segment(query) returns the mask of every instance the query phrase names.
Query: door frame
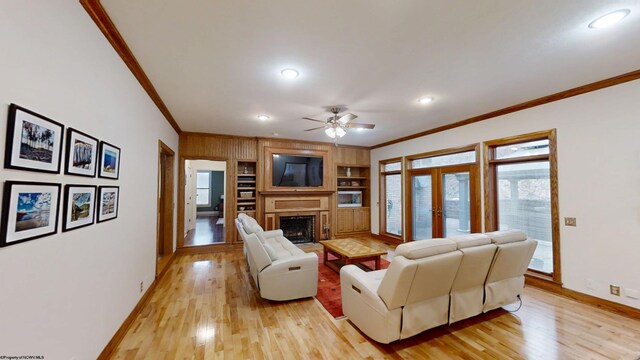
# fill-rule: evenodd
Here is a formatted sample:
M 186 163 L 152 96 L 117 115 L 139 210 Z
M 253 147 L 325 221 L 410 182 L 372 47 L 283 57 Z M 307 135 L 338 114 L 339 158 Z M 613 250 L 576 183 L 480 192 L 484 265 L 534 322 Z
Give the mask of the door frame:
M 442 189 L 442 175 L 450 173 L 465 172 L 469 171 L 469 181 L 470 233 L 481 232 L 481 204 L 479 172 L 477 163 L 470 163 L 468 164 L 452 165 L 428 168 L 412 169 L 407 170 L 407 175 L 405 178 L 405 191 L 406 217 L 407 221 L 405 241 L 413 241 L 413 192 L 412 181 L 414 176 L 430 175 L 432 180 L 432 228 L 433 233 L 432 238 L 442 237 L 443 231 L 443 213 L 444 199 Z
M 173 224 L 174 220 L 174 183 L 175 161 L 175 152 L 160 140 L 158 142 L 158 166 L 157 189 L 157 213 L 156 236 L 156 276 L 162 272 L 174 253 L 174 228 Z M 166 161 L 163 161 L 163 156 L 166 156 Z
M 232 231 L 229 226 L 230 217 L 225 215 L 224 220 L 225 225 L 224 242 L 212 244 L 184 247 L 184 226 L 186 198 L 185 195 L 186 177 L 185 173 L 187 160 L 193 161 L 197 160 L 214 161 L 221 161 L 226 163 L 225 168 L 226 187 L 225 190 L 224 213 L 230 215 L 229 208 L 232 198 L 227 194 L 233 194 L 233 183 L 232 175 L 235 176 L 235 172 L 231 171 L 229 166 L 230 162 L 228 157 L 192 156 L 179 156 L 178 183 L 178 233 L 179 235 L 176 242 L 176 249 L 193 248 L 205 248 L 211 246 L 215 246 L 228 245 L 232 243 Z M 233 231 L 235 231 L 235 226 L 233 226 Z

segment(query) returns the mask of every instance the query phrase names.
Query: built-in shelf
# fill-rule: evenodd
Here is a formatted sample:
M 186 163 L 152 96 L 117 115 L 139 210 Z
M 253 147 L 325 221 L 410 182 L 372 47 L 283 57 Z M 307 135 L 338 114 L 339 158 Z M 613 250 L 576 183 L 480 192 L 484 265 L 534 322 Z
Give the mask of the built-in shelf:
M 362 206 L 354 207 L 339 207 L 336 203 L 337 219 L 337 223 L 336 234 L 346 234 L 370 231 L 369 187 L 370 171 L 370 167 L 366 165 L 356 165 L 338 164 L 336 171 L 336 184 L 338 192 L 338 198 L 337 204 L 340 201 L 340 191 L 356 191 L 361 193 Z M 348 198 L 355 194 L 343 194 L 343 198 Z
M 257 197 L 256 190 L 257 189 L 256 176 L 257 165 L 255 161 L 237 161 L 236 173 L 235 206 L 235 215 L 243 213 L 255 218 L 256 214 Z M 251 196 L 246 196 L 242 197 L 240 193 L 250 193 Z M 239 237 L 236 240 L 241 241 Z

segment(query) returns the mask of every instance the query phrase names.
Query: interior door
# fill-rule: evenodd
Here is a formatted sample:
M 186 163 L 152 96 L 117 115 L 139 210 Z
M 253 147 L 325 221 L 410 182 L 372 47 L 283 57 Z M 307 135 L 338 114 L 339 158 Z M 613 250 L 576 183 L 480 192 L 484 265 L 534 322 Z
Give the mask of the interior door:
M 410 170 L 408 178 L 409 183 L 407 187 L 409 208 L 411 212 L 408 236 L 410 240 L 419 240 L 459 235 L 480 231 L 476 221 L 477 217 L 475 204 L 478 198 L 474 185 L 476 181 L 475 170 L 472 165 L 458 165 L 454 166 L 440 167 L 426 169 Z

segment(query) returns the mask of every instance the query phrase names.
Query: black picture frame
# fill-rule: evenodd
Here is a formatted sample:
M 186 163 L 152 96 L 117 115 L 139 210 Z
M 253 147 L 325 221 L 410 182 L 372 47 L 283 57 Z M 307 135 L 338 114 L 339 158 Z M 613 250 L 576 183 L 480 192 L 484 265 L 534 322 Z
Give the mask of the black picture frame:
M 3 186 L 2 217 L 0 221 L 0 247 L 10 246 L 58 233 L 58 217 L 60 198 L 61 184 L 52 183 L 17 181 L 6 181 Z
M 12 103 L 9 107 L 5 148 L 5 159 L 4 168 L 60 174 L 60 168 L 65 126 L 49 118 Z
M 66 159 L 64 173 L 68 175 L 73 175 L 89 177 L 95 177 L 97 172 L 98 164 L 99 140 L 96 138 L 73 128 L 69 127 L 67 130 L 66 143 Z
M 97 186 L 91 185 L 65 184 L 62 232 L 74 230 L 94 224 L 95 218 L 95 203 L 97 192 Z M 77 201 L 81 206 L 76 206 Z
M 103 222 L 116 219 L 118 217 L 119 203 L 119 194 L 120 186 L 99 186 L 98 193 L 96 200 L 96 219 L 97 223 Z M 113 194 L 112 196 L 108 196 L 109 194 Z
M 98 177 L 103 178 L 112 179 L 116 180 L 119 179 L 119 171 L 121 155 L 121 151 L 120 148 L 106 142 L 100 140 L 100 149 L 99 153 L 100 159 L 100 167 L 98 171 Z

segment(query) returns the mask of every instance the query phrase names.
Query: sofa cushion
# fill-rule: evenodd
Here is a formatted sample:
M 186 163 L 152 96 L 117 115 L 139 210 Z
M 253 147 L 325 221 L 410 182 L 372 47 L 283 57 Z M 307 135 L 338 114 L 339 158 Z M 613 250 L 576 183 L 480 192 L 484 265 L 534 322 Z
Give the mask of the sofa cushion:
M 500 244 L 504 244 L 521 241 L 524 241 L 528 238 L 525 232 L 518 230 L 504 230 L 502 231 L 498 231 L 486 233 L 486 235 L 490 237 L 493 243 L 500 245 Z
M 416 259 L 441 254 L 457 250 L 456 243 L 448 239 L 427 239 L 425 240 L 419 240 L 401 244 L 395 249 L 395 256 L 403 256 L 408 259 Z
M 278 260 L 278 255 L 274 249 L 270 244 L 266 243 L 263 242 L 263 245 L 267 253 L 272 261 Z
M 265 239 L 265 244 L 269 244 L 275 252 L 278 259 L 281 259 L 303 254 L 305 252 L 301 250 L 284 237 L 280 236 L 274 237 Z
M 471 247 L 479 246 L 489 244 L 491 243 L 491 239 L 487 235 L 478 233 L 473 233 L 475 234 L 470 234 L 457 236 L 447 237 L 456 243 L 457 249 L 461 249 Z

